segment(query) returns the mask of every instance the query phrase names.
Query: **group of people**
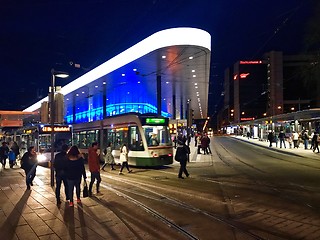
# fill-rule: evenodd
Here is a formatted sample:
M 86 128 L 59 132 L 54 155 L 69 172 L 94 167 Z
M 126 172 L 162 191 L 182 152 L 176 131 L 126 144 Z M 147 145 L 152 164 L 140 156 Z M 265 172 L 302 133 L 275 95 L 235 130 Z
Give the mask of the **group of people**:
M 201 154 L 201 149 L 203 152 L 203 154 L 212 154 L 210 146 L 210 140 L 209 136 L 205 133 L 203 135 L 199 134 L 196 136 L 195 137 L 195 147 L 198 147 L 197 154 Z
M 10 145 L 6 142 L 4 141 L 0 147 L 0 161 L 1 163 L 3 168 L 5 168 L 7 160 L 8 158 L 10 168 L 14 168 L 13 167 L 16 163 L 16 161 L 19 155 L 20 155 L 19 148 L 18 144 L 16 142 L 12 142 Z
M 299 148 L 300 141 L 301 142 L 303 142 L 304 147 L 306 150 L 309 149 L 309 142 L 310 144 L 310 149 L 312 149 L 314 153 L 316 149 L 319 154 L 319 143 L 320 141 L 319 134 L 316 130 L 310 135 L 309 136 L 308 130 L 304 130 L 299 133 L 295 131 L 286 135 L 282 129 L 278 135 L 275 135 L 273 131 L 269 131 L 268 138 L 269 143 L 269 147 L 272 147 L 272 143 L 275 142 L 277 148 L 279 141 L 280 143 L 280 148 L 284 147 L 285 149 L 286 147 L 286 142 L 288 142 L 289 146 L 291 149 L 293 144 L 293 148 Z
M 82 178 L 86 184 L 86 172 L 84 162 L 85 162 L 83 154 L 79 150 L 77 146 L 70 147 L 67 145 L 63 145 L 60 152 L 55 155 L 53 166 L 55 170 L 55 174 L 56 186 L 55 193 L 57 205 L 61 204 L 61 194 L 60 194 L 62 183 L 64 186 L 64 192 L 70 207 L 74 206 L 74 189 L 76 193 L 76 202 L 81 204 L 81 186 Z M 105 162 L 100 169 L 100 156 L 98 153 L 98 143 L 94 142 L 88 150 L 88 165 L 91 176 L 88 191 L 90 196 L 92 196 L 94 183 L 96 182 L 96 195 L 102 195 L 100 191 L 100 185 L 101 181 L 100 170 L 104 170 L 107 164 L 111 165 L 111 170 L 115 170 L 115 163 L 113 153 L 112 143 L 109 143 L 106 149 L 102 152 Z M 25 171 L 26 185 L 29 191 L 33 185 L 33 181 L 36 175 L 37 161 L 37 154 L 34 146 L 31 146 L 23 155 L 21 159 L 21 168 Z M 190 152 L 190 148 L 186 143 L 186 138 L 178 137 L 177 142 L 177 148 L 176 155 L 179 155 L 180 168 L 179 170 L 178 177 L 182 179 L 185 178 L 182 176 L 183 172 L 187 178 L 189 174 L 186 167 Z M 128 160 L 128 149 L 125 143 L 120 149 L 120 158 L 121 166 L 119 174 L 123 174 L 123 169 L 126 168 L 129 174 L 133 171 L 129 169 Z M 204 142 L 202 139 L 208 138 L 210 144 L 210 139 L 205 135 L 199 140 Z M 2 147 L 6 147 L 4 143 Z
M 66 200 L 69 201 L 69 205 L 71 208 L 74 204 L 73 195 L 75 189 L 76 191 L 76 198 L 77 203 L 81 203 L 80 194 L 80 188 L 82 176 L 86 185 L 86 174 L 84 164 L 84 157 L 80 152 L 77 146 L 72 146 L 68 151 L 68 146 L 64 145 L 61 152 L 56 155 L 54 161 L 54 166 L 56 173 L 56 194 L 57 204 L 61 203 L 60 195 L 60 191 L 62 183 L 64 184 Z M 100 187 L 101 179 L 100 171 L 105 169 L 106 164 L 110 164 L 112 170 L 115 170 L 114 166 L 115 164 L 114 159 L 112 153 L 112 143 L 109 143 L 108 146 L 104 152 L 105 160 L 106 158 L 105 165 L 104 163 L 100 170 L 100 154 L 99 156 L 98 151 L 99 146 L 97 142 L 93 142 L 91 146 L 88 150 L 88 164 L 89 170 L 91 174 L 91 179 L 89 184 L 88 193 L 89 196 L 92 196 L 93 188 L 95 181 L 96 183 L 96 196 L 103 195 L 100 191 Z M 125 166 L 130 174 L 133 171 L 129 169 L 128 162 L 128 151 L 126 145 L 127 144 L 123 144 L 120 150 L 120 161 L 122 161 L 122 165 L 119 174 L 122 174 L 123 169 Z

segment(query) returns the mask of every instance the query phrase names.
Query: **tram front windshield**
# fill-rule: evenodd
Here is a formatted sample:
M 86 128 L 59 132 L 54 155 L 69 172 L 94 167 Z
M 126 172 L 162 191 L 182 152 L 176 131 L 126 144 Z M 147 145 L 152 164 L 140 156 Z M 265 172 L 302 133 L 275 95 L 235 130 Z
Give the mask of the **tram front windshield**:
M 166 126 L 143 126 L 144 133 L 147 141 L 147 145 L 150 146 L 168 146 L 172 145 L 170 136 L 169 132 L 169 128 Z

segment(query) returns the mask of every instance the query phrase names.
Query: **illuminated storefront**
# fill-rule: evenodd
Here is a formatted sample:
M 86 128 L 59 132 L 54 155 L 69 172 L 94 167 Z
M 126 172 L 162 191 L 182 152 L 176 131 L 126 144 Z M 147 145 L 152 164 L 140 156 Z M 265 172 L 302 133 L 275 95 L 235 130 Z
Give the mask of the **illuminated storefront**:
M 207 118 L 211 45 L 211 35 L 202 30 L 193 28 L 173 28 L 158 32 L 143 40 L 63 87 L 59 90 L 64 96 L 65 122 L 69 124 L 94 121 L 103 119 L 107 117 L 129 112 L 152 113 L 173 119 L 185 119 L 189 102 L 195 118 Z M 46 98 L 24 110 L 28 111 L 34 111 L 40 108 L 41 103 L 48 100 Z

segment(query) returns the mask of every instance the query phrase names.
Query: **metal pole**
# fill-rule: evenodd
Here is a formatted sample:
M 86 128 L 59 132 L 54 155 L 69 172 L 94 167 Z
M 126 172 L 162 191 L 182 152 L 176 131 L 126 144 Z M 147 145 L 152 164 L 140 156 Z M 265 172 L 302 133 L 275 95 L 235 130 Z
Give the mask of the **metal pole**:
M 55 84 L 55 79 L 54 70 L 51 70 L 51 74 L 52 76 L 51 80 L 50 105 L 50 114 L 51 132 L 51 151 L 50 170 L 50 179 L 51 185 L 53 188 L 54 184 L 54 170 L 53 166 L 54 160 L 54 122 L 55 113 L 54 104 Z

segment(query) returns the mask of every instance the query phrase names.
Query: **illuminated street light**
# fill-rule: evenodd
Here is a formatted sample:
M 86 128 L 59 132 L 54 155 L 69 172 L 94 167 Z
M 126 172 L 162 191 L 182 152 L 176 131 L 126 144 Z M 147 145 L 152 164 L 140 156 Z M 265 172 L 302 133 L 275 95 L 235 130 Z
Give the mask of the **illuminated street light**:
M 65 72 L 57 71 L 56 71 L 53 69 L 51 69 L 51 82 L 50 101 L 50 111 L 51 139 L 51 150 L 50 169 L 50 175 L 51 185 L 53 188 L 54 184 L 54 170 L 53 166 L 54 158 L 54 150 L 55 152 L 54 145 L 54 139 L 55 135 L 54 131 L 55 113 L 55 105 L 54 101 L 55 93 L 55 77 L 64 78 L 70 77 L 69 76 L 69 74 Z

